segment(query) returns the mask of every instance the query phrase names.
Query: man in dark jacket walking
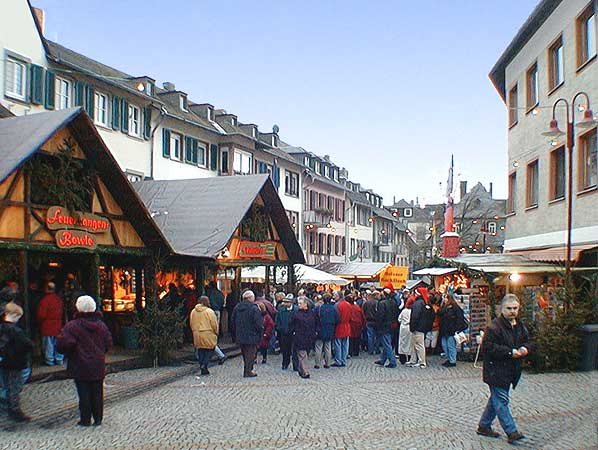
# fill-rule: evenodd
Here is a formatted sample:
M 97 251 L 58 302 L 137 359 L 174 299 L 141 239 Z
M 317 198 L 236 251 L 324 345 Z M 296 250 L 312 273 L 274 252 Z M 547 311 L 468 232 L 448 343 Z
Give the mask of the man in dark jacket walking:
M 501 301 L 501 315 L 490 323 L 483 338 L 482 349 L 484 354 L 483 373 L 483 381 L 490 387 L 490 397 L 480 420 L 477 430 L 478 434 L 491 437 L 499 437 L 498 433 L 492 430 L 492 422 L 497 417 L 511 444 L 523 438 L 523 434 L 517 431 L 516 425 L 509 408 L 509 391 L 511 384 L 515 390 L 521 375 L 523 358 L 527 356 L 531 349 L 528 332 L 524 325 L 517 319 L 519 311 L 519 300 L 514 294 L 507 294 Z
M 105 368 L 105 355 L 112 345 L 112 337 L 107 327 L 101 319 L 101 313 L 96 311 L 96 303 L 92 297 L 85 295 L 77 298 L 75 305 L 77 312 L 72 320 L 65 325 L 57 339 L 57 349 L 67 357 L 67 375 L 75 380 L 79 400 L 80 420 L 77 425 L 90 427 L 92 415 L 95 427 L 101 425 L 103 418 L 103 384 L 106 373 Z
M 293 338 L 292 331 L 289 326 L 290 317 L 297 308 L 293 304 L 293 297 L 291 293 L 281 300 L 276 317 L 275 323 L 275 327 L 279 342 L 282 356 L 282 369 L 287 370 L 292 358 L 293 364 L 293 370 L 298 370 L 298 360 L 297 353 L 292 351 L 293 349 Z
M 233 312 L 233 322 L 235 326 L 236 341 L 240 346 L 244 362 L 244 377 L 256 377 L 257 375 L 253 370 L 257 355 L 257 346 L 262 337 L 263 331 L 263 321 L 261 313 L 259 309 L 255 304 L 255 295 L 252 290 L 248 290 L 243 293 L 242 298 L 243 301 L 236 306 Z
M 13 301 L 4 305 L 4 313 L 3 320 L 0 324 L 0 372 L 0 380 L 3 388 L 6 392 L 6 398 L 0 398 L 0 409 L 7 411 L 9 418 L 17 422 L 23 422 L 28 421 L 31 419 L 23 413 L 20 406 L 20 393 L 22 389 L 24 381 L 23 376 L 23 371 L 28 367 L 29 357 L 33 350 L 34 344 L 25 334 L 23 330 L 16 325 L 23 314 L 23 309 Z
M 387 368 L 395 368 L 397 365 L 392 343 L 392 337 L 393 323 L 397 321 L 398 315 L 398 307 L 395 300 L 392 296 L 387 296 L 378 303 L 376 318 L 376 327 L 378 338 L 382 347 L 382 353 L 380 359 L 374 363 L 383 367 L 388 360 Z
M 410 331 L 412 334 L 412 348 L 410 360 L 407 364 L 409 366 L 418 366 L 421 368 L 426 368 L 425 334 L 432 329 L 434 317 L 434 312 L 429 302 L 427 288 L 417 288 L 415 293 L 416 299 L 412 307 L 410 322 Z

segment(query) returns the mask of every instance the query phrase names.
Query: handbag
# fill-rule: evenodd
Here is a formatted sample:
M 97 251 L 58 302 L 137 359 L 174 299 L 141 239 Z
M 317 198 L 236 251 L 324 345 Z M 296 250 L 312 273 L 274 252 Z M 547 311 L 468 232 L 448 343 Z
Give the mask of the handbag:
M 454 338 L 457 345 L 459 345 L 466 341 L 467 341 L 467 337 L 465 333 L 462 331 L 458 332 L 457 331 L 454 335 Z

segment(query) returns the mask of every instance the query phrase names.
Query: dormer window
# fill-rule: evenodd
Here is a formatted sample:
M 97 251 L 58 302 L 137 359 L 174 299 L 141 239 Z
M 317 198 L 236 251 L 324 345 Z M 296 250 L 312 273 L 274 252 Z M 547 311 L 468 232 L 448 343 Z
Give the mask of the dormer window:
M 188 110 L 188 100 L 186 96 L 184 95 L 180 95 L 179 99 L 180 101 L 180 109 L 183 111 L 187 112 Z
M 236 120 L 234 116 L 232 117 L 231 118 L 231 124 L 232 126 L 236 126 Z
M 208 107 L 207 110 L 207 119 L 210 121 L 214 120 L 213 119 L 213 109 Z
M 148 81 L 146 84 L 145 89 L 146 87 L 146 94 L 149 96 L 153 96 L 154 94 L 154 84 Z
M 310 160 L 309 156 L 304 156 L 304 165 L 309 166 Z
M 256 127 L 252 127 L 252 136 L 253 138 L 257 138 L 257 131 Z
M 328 165 L 324 165 L 324 176 L 330 178 L 330 167 Z

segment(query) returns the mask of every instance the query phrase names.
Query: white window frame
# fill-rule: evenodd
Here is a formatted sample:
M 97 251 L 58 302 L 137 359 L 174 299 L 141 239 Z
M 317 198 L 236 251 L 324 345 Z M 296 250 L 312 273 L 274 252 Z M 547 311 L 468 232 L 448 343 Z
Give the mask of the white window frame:
M 99 125 L 106 127 L 108 126 L 108 113 L 109 115 L 108 107 L 109 103 L 108 99 L 108 95 L 98 91 L 94 92 L 94 122 Z M 100 100 L 103 99 L 104 108 L 101 107 Z M 99 115 L 103 112 L 103 118 Z
M 129 117 L 129 127 L 128 134 L 135 137 L 141 137 L 141 109 L 135 105 L 129 104 L 128 119 Z
M 207 168 L 207 151 L 208 145 L 198 140 L 197 143 L 197 165 L 204 168 Z M 201 152 L 203 152 L 203 164 L 201 161 L 202 158 L 200 156 Z
M 179 162 L 183 161 L 183 142 L 182 135 L 171 131 L 170 136 L 170 155 L 172 160 Z
M 61 77 L 55 77 L 55 110 L 59 110 L 66 109 L 72 106 L 73 85 L 72 81 Z
M 233 173 L 241 175 L 247 175 L 252 173 L 252 161 L 253 159 L 251 153 L 250 153 L 236 149 L 234 149 L 233 156 Z
M 19 100 L 26 101 L 28 80 L 28 63 L 20 59 L 6 55 L 5 72 L 5 96 Z M 17 83 L 17 68 L 20 68 L 20 82 Z M 10 78 L 12 81 L 13 90 L 9 90 L 8 82 Z M 12 73 L 9 73 L 9 67 L 13 66 Z M 13 89 L 16 85 L 20 86 L 18 90 Z
M 185 112 L 188 112 L 188 110 L 185 106 L 186 98 L 184 95 L 180 95 L 179 98 L 179 105 L 181 110 Z

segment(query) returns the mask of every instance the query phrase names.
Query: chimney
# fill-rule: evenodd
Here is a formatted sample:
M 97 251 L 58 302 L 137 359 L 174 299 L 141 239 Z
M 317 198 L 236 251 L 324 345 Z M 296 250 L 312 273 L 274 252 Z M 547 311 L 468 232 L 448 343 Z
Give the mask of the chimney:
M 396 196 L 393 195 L 393 205 L 397 204 L 396 203 Z
M 168 82 L 164 82 L 163 84 L 163 88 L 167 91 L 171 92 L 176 90 L 175 85 L 174 83 Z
M 41 32 L 42 36 L 46 33 L 44 33 L 45 21 L 45 17 L 44 10 L 36 7 L 32 7 L 35 19 L 38 25 Z
M 493 182 L 490 182 L 489 185 L 489 193 L 491 198 L 493 198 Z
M 467 181 L 460 181 L 460 199 L 462 199 L 464 197 L 467 192 Z

